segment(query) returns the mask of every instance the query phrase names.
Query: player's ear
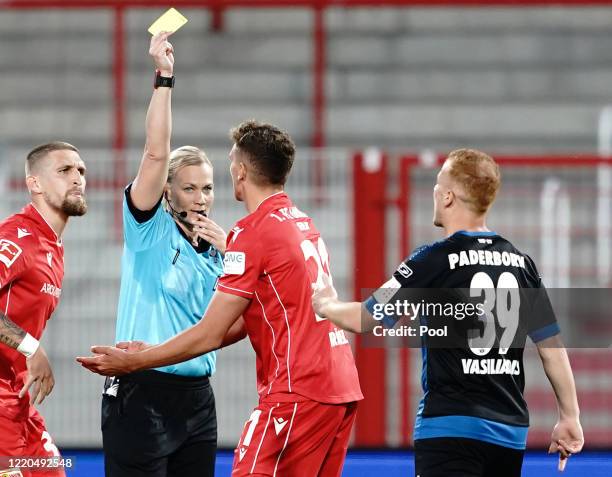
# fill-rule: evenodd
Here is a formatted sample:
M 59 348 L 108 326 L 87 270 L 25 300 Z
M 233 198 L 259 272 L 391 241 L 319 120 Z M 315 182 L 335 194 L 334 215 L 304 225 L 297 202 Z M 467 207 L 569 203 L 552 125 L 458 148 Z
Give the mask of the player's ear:
M 26 178 L 26 185 L 30 194 L 37 194 L 42 193 L 42 189 L 40 185 L 40 182 L 37 176 L 29 175 Z
M 443 198 L 443 202 L 445 207 L 449 207 L 454 203 L 457 198 L 453 190 L 449 189 L 444 193 Z
M 243 180 L 246 179 L 247 175 L 247 170 L 246 166 L 244 162 L 240 162 L 237 176 L 239 180 Z

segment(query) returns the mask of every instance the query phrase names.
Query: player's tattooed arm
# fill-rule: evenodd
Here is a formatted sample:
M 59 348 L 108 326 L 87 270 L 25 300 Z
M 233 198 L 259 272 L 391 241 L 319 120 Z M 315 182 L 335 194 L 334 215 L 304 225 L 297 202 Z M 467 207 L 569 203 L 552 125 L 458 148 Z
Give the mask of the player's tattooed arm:
M 14 349 L 17 349 L 26 335 L 27 333 L 20 327 L 7 317 L 4 313 L 0 312 L 0 342 L 9 346 Z

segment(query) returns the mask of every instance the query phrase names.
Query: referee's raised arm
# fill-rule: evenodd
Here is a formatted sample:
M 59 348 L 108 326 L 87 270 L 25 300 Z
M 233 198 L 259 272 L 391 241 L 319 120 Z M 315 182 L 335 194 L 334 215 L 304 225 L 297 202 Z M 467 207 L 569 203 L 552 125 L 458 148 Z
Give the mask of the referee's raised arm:
M 168 39 L 171 33 L 161 32 L 151 38 L 149 53 L 154 61 L 156 69 L 155 85 L 147 113 L 146 120 L 146 140 L 143 155 L 137 175 L 130 190 L 130 194 L 133 205 L 140 210 L 150 210 L 158 203 L 167 180 L 168 174 L 172 125 L 171 110 L 171 87 L 159 87 L 159 79 L 172 78 L 174 65 L 173 47 Z

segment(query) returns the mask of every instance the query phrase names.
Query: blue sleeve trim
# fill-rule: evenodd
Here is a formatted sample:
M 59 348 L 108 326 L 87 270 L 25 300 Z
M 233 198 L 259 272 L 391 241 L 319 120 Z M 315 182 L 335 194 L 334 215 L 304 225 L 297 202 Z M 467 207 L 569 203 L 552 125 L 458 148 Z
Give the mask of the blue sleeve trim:
M 529 333 L 531 340 L 536 343 L 556 335 L 560 333 L 560 329 L 559 324 L 555 322 L 544 327 Z
M 377 300 L 372 296 L 371 296 L 364 301 L 364 305 L 367 310 L 370 314 L 370 315 L 374 316 L 374 305 L 378 304 Z
M 364 302 L 364 306 L 366 309 L 375 320 L 380 321 L 382 325 L 386 328 L 393 328 L 397 322 L 397 318 L 385 315 L 381 318 L 377 319 L 375 316 L 374 306 L 378 304 L 378 301 L 373 297 L 375 296 L 371 296 Z
M 454 437 L 474 439 L 523 451 L 526 447 L 528 427 L 510 425 L 472 416 L 445 416 L 424 418 L 417 414 L 415 426 L 414 439 L 445 438 Z

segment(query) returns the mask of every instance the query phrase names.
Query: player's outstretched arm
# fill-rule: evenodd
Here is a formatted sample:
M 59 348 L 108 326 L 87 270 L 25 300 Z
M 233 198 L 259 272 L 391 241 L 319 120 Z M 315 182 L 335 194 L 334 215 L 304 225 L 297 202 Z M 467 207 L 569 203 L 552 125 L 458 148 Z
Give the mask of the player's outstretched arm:
M 22 353 L 26 358 L 26 363 L 28 372 L 25 384 L 19 394 L 19 398 L 23 398 L 31 387 L 32 389 L 30 395 L 32 403 L 41 404 L 46 396 L 50 394 L 54 386 L 54 377 L 50 363 L 44 349 L 40 346 L 38 341 L 2 313 L 0 311 L 0 342 L 1 342 Z
M 219 348 L 223 348 L 231 345 L 243 339 L 247 336 L 247 332 L 244 320 L 242 315 L 231 327 L 227 332 Z
M 368 312 L 360 302 L 343 302 L 339 300 L 336 291 L 328 277 L 324 273 L 323 278 L 323 286 L 314 290 L 312 298 L 312 303 L 315 313 L 322 318 L 328 319 L 340 328 L 356 333 L 362 333 L 371 331 L 376 323 L 371 317 Z
M 537 342 L 537 348 L 546 374 L 554 390 L 559 412 L 559 419 L 553 430 L 549 449 L 549 453 L 559 452 L 559 470 L 563 471 L 570 455 L 580 452 L 584 444 L 584 437 L 579 418 L 579 407 L 574 379 L 569 359 L 559 335 Z
M 162 195 L 168 172 L 172 123 L 171 114 L 171 88 L 165 87 L 159 87 L 153 91 L 146 118 L 146 142 L 138 173 L 133 183 L 130 193 L 133 204 L 140 210 L 150 210 L 156 205 Z M 155 66 L 162 76 L 169 77 L 173 76 L 174 58 L 172 45 L 168 42 L 169 32 L 161 32 L 151 38 L 149 53 L 154 60 Z
M 76 361 L 91 371 L 100 374 L 110 376 L 116 376 L 140 370 L 165 366 L 185 361 L 219 348 L 223 343 L 224 338 L 234 323 L 240 318 L 250 301 L 241 297 L 217 291 L 214 295 L 203 318 L 199 323 L 161 344 L 151 347 L 139 352 L 133 352 L 108 346 L 94 346 L 91 350 L 94 357 L 78 357 Z

